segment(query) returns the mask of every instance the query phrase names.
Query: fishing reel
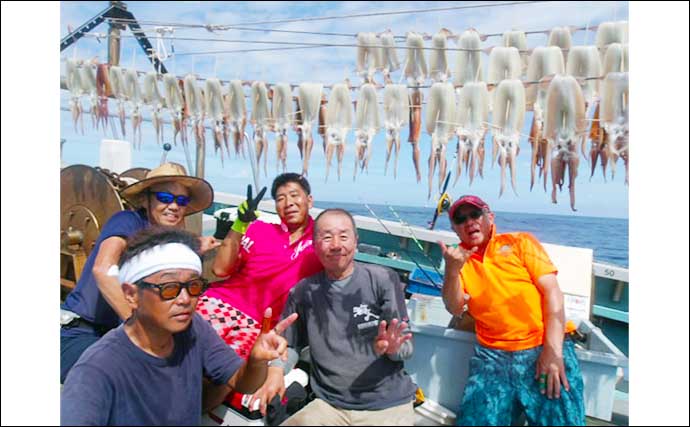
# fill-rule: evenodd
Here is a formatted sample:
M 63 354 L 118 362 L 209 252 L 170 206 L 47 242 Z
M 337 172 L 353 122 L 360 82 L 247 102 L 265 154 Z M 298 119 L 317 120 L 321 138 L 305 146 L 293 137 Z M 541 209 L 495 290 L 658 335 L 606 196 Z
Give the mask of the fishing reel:
M 438 203 L 437 204 L 437 214 L 440 214 L 447 211 L 450 207 L 452 202 L 450 196 L 447 192 L 444 192 L 439 199 Z
M 446 190 L 447 190 L 451 174 L 449 171 L 445 179 L 442 189 L 434 214 L 432 221 L 429 224 L 429 229 L 433 230 L 437 220 L 439 216 L 442 212 L 446 211 L 450 208 L 451 204 L 451 200 L 450 196 Z

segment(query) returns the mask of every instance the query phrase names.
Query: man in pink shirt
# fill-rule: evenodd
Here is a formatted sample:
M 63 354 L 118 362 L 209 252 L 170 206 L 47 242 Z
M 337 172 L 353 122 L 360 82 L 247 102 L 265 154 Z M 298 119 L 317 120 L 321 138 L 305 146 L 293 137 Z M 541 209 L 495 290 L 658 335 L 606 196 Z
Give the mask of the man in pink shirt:
M 241 357 L 246 360 L 260 331 L 264 312 L 268 308 L 272 309 L 271 328 L 278 322 L 290 290 L 300 280 L 322 270 L 322 266 L 315 254 L 312 246 L 313 220 L 308 214 L 313 202 L 308 181 L 301 175 L 294 173 L 285 173 L 276 177 L 272 185 L 271 194 L 275 201 L 275 208 L 282 221 L 279 225 L 256 221 L 257 215 L 256 209 L 266 189 L 265 187 L 254 199 L 249 186 L 246 200 L 238 209 L 238 217 L 218 250 L 213 267 L 214 274 L 225 279 L 211 284 L 208 290 L 200 297 L 196 310 L 203 318 L 209 322 L 224 341 Z

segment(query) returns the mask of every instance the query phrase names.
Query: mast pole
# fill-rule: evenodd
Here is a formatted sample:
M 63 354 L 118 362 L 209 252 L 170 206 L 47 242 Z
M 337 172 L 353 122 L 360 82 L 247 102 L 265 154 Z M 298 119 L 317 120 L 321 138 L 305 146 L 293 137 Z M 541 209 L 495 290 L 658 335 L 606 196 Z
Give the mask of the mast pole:
M 121 42 L 120 33 L 125 27 L 123 24 L 109 23 L 108 44 L 108 64 L 111 65 L 119 66 L 120 58 Z M 126 11 L 127 7 L 124 2 L 111 0 L 109 3 L 111 7 L 118 7 Z

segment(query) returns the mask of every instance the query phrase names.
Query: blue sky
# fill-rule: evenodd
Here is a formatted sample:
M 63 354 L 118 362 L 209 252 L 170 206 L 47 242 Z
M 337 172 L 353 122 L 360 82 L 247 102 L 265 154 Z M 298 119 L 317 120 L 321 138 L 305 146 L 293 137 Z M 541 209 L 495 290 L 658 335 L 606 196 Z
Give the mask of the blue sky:
M 11 286 L 1 286 L 2 298 L 2 425 L 26 424 L 28 413 L 36 425 L 53 425 L 59 422 L 59 386 L 56 380 L 59 369 L 59 337 L 53 325 L 58 315 L 56 300 L 59 236 L 60 179 L 58 134 L 64 137 L 70 130 L 56 111 L 65 104 L 55 87 L 60 69 L 57 35 L 65 35 L 67 21 L 77 26 L 105 7 L 105 3 L 1 2 L 2 105 L 1 184 L 2 204 L 1 281 L 7 285 L 20 281 L 31 288 L 32 315 L 27 316 L 25 304 L 17 304 L 18 292 Z M 634 373 L 635 391 L 630 394 L 631 424 L 688 425 L 688 347 L 687 334 L 679 334 L 675 328 L 661 328 L 645 319 L 662 319 L 667 324 L 688 324 L 688 275 L 688 146 L 687 140 L 688 102 L 688 2 L 631 2 L 630 6 L 631 38 L 631 121 L 633 125 L 630 197 L 630 276 L 631 348 L 630 371 Z M 434 20 L 448 17 L 452 25 L 440 21 L 456 32 L 473 24 L 482 32 L 501 32 L 509 28 L 541 29 L 557 25 L 621 18 L 628 8 L 626 3 L 609 3 L 561 5 L 556 16 L 557 2 L 501 12 L 497 9 L 464 23 L 474 12 L 436 14 L 421 30 L 434 32 L 440 25 Z M 502 210 L 561 212 L 568 215 L 595 215 L 621 209 L 627 217 L 628 190 L 618 179 L 594 195 L 591 205 L 584 205 L 588 185 L 583 168 L 578 179 L 579 213 L 569 213 L 564 195 L 552 206 L 545 195 L 522 191 L 519 199 L 505 194 L 498 204 Z M 343 51 L 341 58 L 311 62 L 318 50 L 273 54 L 238 62 L 230 77 L 254 78 L 245 69 L 260 60 L 277 62 L 285 80 L 316 79 L 319 72 L 331 70 L 334 77 L 321 79 L 329 83 L 342 79 L 344 64 L 354 69 L 354 52 Z M 171 13 L 186 18 L 199 11 L 215 18 L 203 2 L 159 3 L 130 4 L 136 14 L 152 19 L 168 19 Z M 409 181 L 390 184 L 360 180 L 355 190 L 377 197 L 388 194 L 389 200 L 424 199 L 424 187 Z M 245 12 L 246 6 L 234 4 L 224 23 L 271 19 L 284 16 L 335 13 L 338 8 L 359 6 L 337 4 L 324 11 L 297 9 L 289 13 Z M 97 158 L 99 134 L 80 140 L 76 137 L 65 145 L 65 157 L 75 159 L 82 148 L 85 160 Z M 308 27 L 351 33 L 380 26 L 356 20 L 345 23 L 310 23 Z M 352 186 L 321 186 L 313 178 L 318 194 L 356 201 Z M 673 351 L 663 352 L 663 363 L 673 367 L 673 375 L 659 375 L 659 346 L 649 346 L 649 336 L 657 342 L 674 342 Z M 438 4 L 421 2 L 380 4 L 366 8 L 380 10 L 433 7 Z M 499 181 L 491 174 L 485 196 L 476 182 L 473 189 L 495 204 Z M 213 184 L 243 190 L 246 180 L 228 179 Z M 34 400 L 22 398 L 35 392 L 37 385 L 42 391 L 41 411 L 36 411 Z M 103 55 L 105 50 L 94 41 L 84 40 L 79 46 L 91 45 Z M 393 28 L 397 32 L 414 27 L 413 19 Z M 225 166 L 224 175 L 246 166 L 239 163 Z M 18 318 L 32 331 L 28 340 L 25 328 L 16 328 Z M 160 160 L 155 147 L 149 165 Z M 520 170 L 519 178 L 524 179 L 529 172 Z M 273 68 L 258 67 L 268 74 Z M 274 36 L 251 34 L 254 38 Z M 182 13 L 172 7 L 186 7 Z M 429 19 L 419 13 L 417 20 Z M 381 159 L 375 152 L 374 163 Z
M 360 31 L 381 32 L 389 27 L 397 36 L 411 30 L 433 34 L 443 26 L 458 34 L 471 26 L 486 34 L 503 32 L 512 29 L 547 30 L 555 26 L 584 26 L 612 20 L 625 20 L 628 16 L 628 2 L 548 2 L 542 3 L 476 9 L 263 25 L 253 27 L 354 34 Z M 169 71 L 181 76 L 193 72 L 203 77 L 297 83 L 307 82 L 338 83 L 348 76 L 356 85 L 361 81 L 354 73 L 356 66 L 356 47 L 324 48 L 211 55 L 182 55 L 186 53 L 264 47 L 270 46 L 212 41 L 192 41 L 176 40 L 173 49 L 181 55 L 164 62 Z M 615 180 L 605 182 L 599 169 L 590 182 L 588 162 L 582 157 L 576 187 L 578 213 L 570 211 L 567 187 L 558 196 L 558 204 L 551 204 L 549 183 L 547 192 L 539 188 L 529 191 L 529 158 L 531 150 L 527 141 L 522 139 L 517 171 L 517 196 L 509 188 L 499 199 L 500 169 L 490 165 L 491 138 L 486 137 L 485 179 L 476 179 L 471 187 L 465 174 L 451 190 L 453 197 L 468 193 L 478 194 L 499 211 L 595 216 L 628 217 L 628 188 L 623 184 L 624 168 L 620 159 Z M 341 182 L 334 178 L 333 170 L 325 184 L 325 158 L 322 152 L 320 137 L 316 136 L 309 174 L 315 197 L 320 200 L 380 203 L 386 202 L 398 205 L 429 206 L 434 201 L 427 201 L 427 160 L 430 148 L 430 137 L 423 126 L 421 142 L 422 183 L 415 182 L 407 128 L 403 129 L 397 181 L 390 172 L 384 177 L 385 141 L 382 131 L 376 136 L 369 173 L 352 180 L 354 161 L 354 133 L 349 132 Z M 141 21 L 205 24 L 233 24 L 301 17 L 343 15 L 372 12 L 371 4 L 364 2 L 317 3 L 249 2 L 236 3 L 183 1 L 175 3 L 129 2 L 128 9 Z M 218 191 L 242 193 L 251 176 L 249 164 L 245 160 L 226 159 L 224 167 L 213 152 L 210 132 L 207 139 L 206 177 Z M 104 133 L 87 130 L 85 137 L 73 132 L 68 110 L 60 114 L 61 137 L 67 139 L 62 156 L 62 162 L 96 164 L 98 160 L 98 143 Z M 236 30 L 213 33 L 200 29 L 178 29 L 175 37 L 353 43 L 355 38 Z M 108 2 L 61 2 L 60 37 L 66 36 L 68 26 L 77 27 L 106 7 Z M 160 161 L 161 154 L 150 122 L 143 122 L 144 148 L 133 155 L 134 165 L 151 167 Z M 86 37 L 61 53 L 61 57 L 98 58 L 103 62 L 107 57 L 106 44 Z M 121 66 L 146 71 L 153 69 L 133 39 L 125 38 L 122 43 Z M 386 11 L 435 8 L 458 4 L 458 2 L 397 2 L 377 4 L 376 11 Z M 276 172 L 274 133 L 269 135 L 268 176 L 261 175 L 261 185 L 270 183 Z M 300 162 L 295 133 L 289 133 L 288 170 L 300 171 Z M 593 44 L 596 33 L 580 31 L 573 34 L 573 44 Z M 545 46 L 548 34 L 528 35 L 528 47 Z M 177 145 L 168 159 L 185 163 L 182 147 Z M 448 144 L 447 159 L 451 167 L 454 163 L 455 140 Z M 63 108 L 68 105 L 68 93 L 61 90 L 60 103 Z M 491 37 L 483 43 L 484 47 L 498 44 L 501 38 Z M 532 115 L 528 112 L 523 133 L 528 135 Z M 91 32 L 107 33 L 107 26 L 103 24 Z M 456 52 L 449 52 L 449 63 L 454 66 Z M 166 140 L 171 139 L 170 125 L 165 130 Z M 401 62 L 407 54 L 403 49 L 398 52 Z M 398 71 L 392 74 L 395 81 L 401 76 Z

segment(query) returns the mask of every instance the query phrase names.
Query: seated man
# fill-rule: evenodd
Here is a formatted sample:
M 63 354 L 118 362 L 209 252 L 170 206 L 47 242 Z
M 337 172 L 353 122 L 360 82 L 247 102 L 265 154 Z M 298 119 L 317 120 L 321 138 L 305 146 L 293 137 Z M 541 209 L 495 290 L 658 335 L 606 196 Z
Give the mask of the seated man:
M 314 224 L 314 249 L 325 270 L 302 280 L 291 290 L 283 315 L 287 320 L 295 312 L 299 314 L 299 320 L 285 332 L 292 353 L 309 345 L 311 358 L 311 384 L 317 398 L 284 422 L 283 425 L 411 425 L 414 420 L 413 403 L 416 387 L 403 369 L 403 360 L 412 356 L 412 338 L 406 322 L 407 314 L 402 286 L 396 273 L 388 268 L 354 262 L 357 236 L 353 218 L 347 211 L 340 209 L 327 209 L 318 216 Z M 258 398 L 261 402 L 261 411 L 265 412 L 266 404 L 277 393 L 283 396 L 284 389 L 282 361 L 277 360 L 270 363 L 266 384 L 253 397 L 250 405 Z
M 250 185 L 247 191 L 247 200 L 238 207 L 238 218 L 234 222 L 231 230 L 224 239 L 214 259 L 213 270 L 216 275 L 227 278 L 210 284 L 209 288 L 200 298 L 196 311 L 212 326 L 225 342 L 235 350 L 239 356 L 246 359 L 261 329 L 263 314 L 267 308 L 271 308 L 273 317 L 271 327 L 279 320 L 289 291 L 299 280 L 322 270 L 322 266 L 314 254 L 312 243 L 313 220 L 309 214 L 313 201 L 308 181 L 301 175 L 293 173 L 284 173 L 275 178 L 270 192 L 275 202 L 275 209 L 281 220 L 281 224 L 273 224 L 257 221 L 257 208 L 267 188 L 262 190 L 253 198 Z
M 61 425 L 200 425 L 202 412 L 202 376 L 206 376 L 216 383 L 245 392 L 253 392 L 265 381 L 268 361 L 286 359 L 286 340 L 277 334 L 294 322 L 296 315 L 281 321 L 274 330 L 260 336 L 253 348 L 246 363 L 232 351 L 194 310 L 198 298 L 205 288 L 205 281 L 200 277 L 202 266 L 199 254 L 199 240 L 190 233 L 178 229 L 152 227 L 131 237 L 119 263 L 119 274 L 111 269 L 111 274 L 118 274 L 124 297 L 133 314 L 124 324 L 106 334 L 96 343 L 88 348 L 73 367 L 65 382 L 61 398 Z
M 115 213 L 105 224 L 86 262 L 75 289 L 69 294 L 61 308 L 61 334 L 60 383 L 64 382 L 69 371 L 85 350 L 100 339 L 105 333 L 129 318 L 131 312 L 117 279 L 106 274 L 109 268 L 118 261 L 126 245 L 126 239 L 141 230 L 151 226 L 165 226 L 184 228 L 184 217 L 206 209 L 213 201 L 213 191 L 209 183 L 197 177 L 187 176 L 184 166 L 174 163 L 165 163 L 148 172 L 146 178 L 123 189 L 120 193 L 137 211 L 126 210 Z M 210 236 L 200 237 L 201 254 L 221 244 Z
M 470 371 L 460 410 L 459 425 L 512 425 L 525 414 L 529 425 L 584 425 L 583 382 L 572 341 L 563 337 L 575 328 L 565 324 L 563 298 L 556 276 L 557 270 L 538 241 L 528 233 L 496 234 L 493 214 L 486 203 L 476 196 L 463 196 L 451 206 L 449 213 L 453 229 L 461 240 L 460 246 L 451 248 L 439 242 L 446 263 L 443 292 L 443 298 L 447 308 L 453 315 L 461 315 L 466 301 L 470 315 L 474 318 L 478 343 L 470 363 Z

